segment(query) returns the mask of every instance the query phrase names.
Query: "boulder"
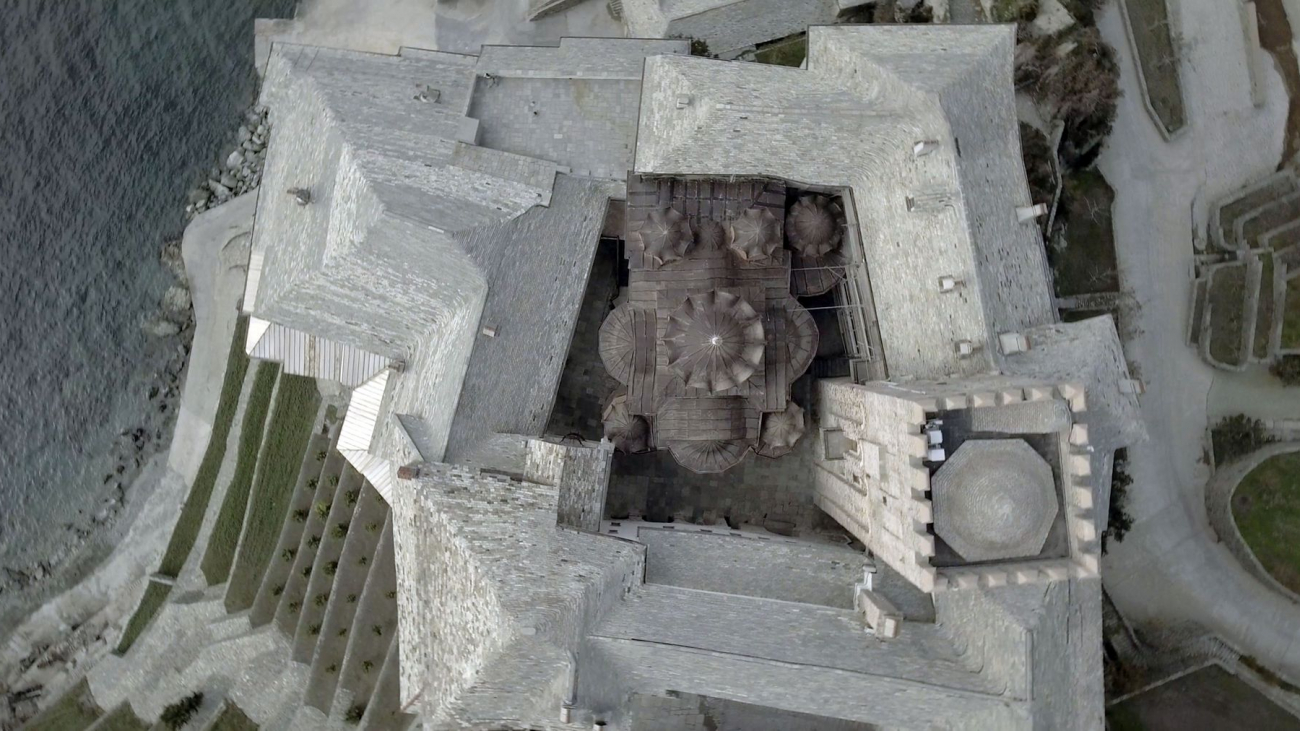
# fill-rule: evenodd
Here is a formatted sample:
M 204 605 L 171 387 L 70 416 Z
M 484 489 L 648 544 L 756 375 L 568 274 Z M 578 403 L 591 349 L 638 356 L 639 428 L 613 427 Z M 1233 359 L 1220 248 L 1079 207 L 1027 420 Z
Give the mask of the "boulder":
M 180 329 L 177 324 L 166 320 L 156 319 L 146 323 L 143 328 L 146 333 L 155 337 L 163 338 L 173 336 L 179 333 Z
M 191 295 L 187 287 L 179 285 L 171 285 L 164 294 L 162 301 L 162 306 L 165 313 L 169 315 L 186 315 L 191 307 L 192 301 Z
M 242 164 L 244 157 L 242 152 L 238 148 L 230 153 L 225 162 L 227 168 L 237 168 Z

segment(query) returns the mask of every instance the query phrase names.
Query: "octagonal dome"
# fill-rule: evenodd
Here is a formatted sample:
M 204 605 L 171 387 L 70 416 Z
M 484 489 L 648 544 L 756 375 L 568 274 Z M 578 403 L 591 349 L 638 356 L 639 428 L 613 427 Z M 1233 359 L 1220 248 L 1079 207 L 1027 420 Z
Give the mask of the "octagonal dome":
M 1020 439 L 972 440 L 964 442 L 931 479 L 935 533 L 965 560 L 971 562 L 1035 556 L 1041 551 L 1059 508 L 1051 467 L 1029 444 Z
M 813 257 L 824 256 L 839 246 L 842 238 L 845 218 L 842 208 L 837 200 L 825 196 L 813 194 L 801 197 L 787 213 L 785 231 L 791 247 L 805 256 Z

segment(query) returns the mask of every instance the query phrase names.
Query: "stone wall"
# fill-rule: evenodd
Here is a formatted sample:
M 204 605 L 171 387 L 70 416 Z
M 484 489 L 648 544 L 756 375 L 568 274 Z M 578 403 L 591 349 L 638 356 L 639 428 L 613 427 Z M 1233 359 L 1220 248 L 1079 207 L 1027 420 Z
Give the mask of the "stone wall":
M 786 0 L 715 0 L 682 2 L 674 2 L 673 16 L 668 20 L 667 36 L 697 39 L 707 42 L 711 54 L 729 58 L 754 45 L 804 32 L 809 25 L 827 24 L 834 21 L 838 13 L 838 3 L 834 0 L 803 0 L 797 3 Z
M 589 532 L 599 532 L 612 464 L 613 446 L 604 441 L 590 446 L 531 439 L 528 443 L 528 454 L 524 477 L 529 481 L 556 487 L 558 491 L 557 521 L 561 525 Z

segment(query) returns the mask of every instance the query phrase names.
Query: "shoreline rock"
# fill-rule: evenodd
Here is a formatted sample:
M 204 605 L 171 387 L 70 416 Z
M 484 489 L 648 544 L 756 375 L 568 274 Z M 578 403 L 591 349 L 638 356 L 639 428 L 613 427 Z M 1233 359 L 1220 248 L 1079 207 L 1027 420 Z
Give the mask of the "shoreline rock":
M 270 130 L 265 108 L 256 104 L 246 111 L 235 135 L 235 144 L 232 150 L 223 157 L 223 166 L 210 169 L 205 179 L 188 194 L 185 212 L 187 220 L 212 207 L 257 188 L 260 184 Z

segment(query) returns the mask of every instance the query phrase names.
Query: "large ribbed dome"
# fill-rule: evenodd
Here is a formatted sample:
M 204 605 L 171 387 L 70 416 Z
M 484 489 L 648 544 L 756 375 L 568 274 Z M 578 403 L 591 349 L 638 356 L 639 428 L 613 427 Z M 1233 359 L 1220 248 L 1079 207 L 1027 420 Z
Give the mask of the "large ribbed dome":
M 614 309 L 602 324 L 599 331 L 598 349 L 602 361 L 610 375 L 624 385 L 628 384 L 632 374 L 636 338 L 633 307 L 625 303 Z
M 765 345 L 765 334 L 761 319 L 752 306 L 736 294 L 715 290 L 707 293 L 692 295 L 671 314 L 663 339 L 667 352 L 669 366 L 691 386 L 715 393 L 731 388 L 748 380 L 762 365 Z
M 837 200 L 822 195 L 808 195 L 800 198 L 792 207 L 786 217 L 786 235 L 792 248 L 806 256 L 824 256 L 839 246 L 842 238 L 845 218 L 842 208 Z
M 660 265 L 678 260 L 685 256 L 693 240 L 689 224 L 683 215 L 674 209 L 668 208 L 650 212 L 646 218 L 633 222 L 629 227 L 627 244 L 634 249 L 640 251 L 649 259 Z
M 1035 556 L 1041 551 L 1058 511 L 1058 503 L 1051 466 L 1024 441 L 1019 439 L 969 440 L 963 443 L 931 479 L 935 533 L 968 562 Z
M 780 222 L 769 208 L 758 206 L 747 209 L 728 225 L 728 244 L 732 251 L 743 261 L 762 261 L 771 257 L 782 246 L 780 226 Z

